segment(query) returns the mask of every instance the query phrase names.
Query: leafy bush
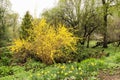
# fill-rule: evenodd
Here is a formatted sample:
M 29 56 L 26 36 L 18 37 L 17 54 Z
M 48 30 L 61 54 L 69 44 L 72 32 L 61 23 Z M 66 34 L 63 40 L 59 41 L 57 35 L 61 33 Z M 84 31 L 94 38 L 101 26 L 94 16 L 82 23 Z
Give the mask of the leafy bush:
M 11 51 L 7 48 L 1 48 L 0 59 L 0 65 L 2 66 L 6 66 L 11 64 L 12 59 L 12 55 Z
M 10 66 L 11 70 L 12 70 L 14 75 L 17 74 L 24 72 L 25 72 L 25 68 L 22 66 Z
M 0 47 L 5 47 L 7 43 L 7 41 L 5 40 L 0 40 Z
M 81 47 L 81 45 L 78 45 L 77 48 L 77 52 L 76 50 L 77 54 L 73 54 L 75 59 L 79 62 L 86 59 L 93 58 L 98 58 L 96 59 L 101 58 L 105 56 L 106 56 L 106 54 L 103 50 L 102 52 L 102 49 L 100 49 L 94 48 L 96 49 L 92 48 L 89 48 Z
M 0 77 L 3 77 L 9 75 L 13 75 L 13 70 L 10 68 L 12 67 L 2 66 L 0 68 Z
M 14 53 L 15 52 L 20 55 L 22 54 L 26 54 L 22 56 L 24 56 L 29 53 L 31 53 L 37 55 L 38 58 L 43 62 L 47 64 L 51 64 L 55 62 L 55 60 L 54 59 L 56 54 L 60 55 L 61 54 L 62 54 L 65 49 L 67 52 L 71 51 L 75 51 L 76 49 L 75 47 L 76 43 L 76 39 L 77 38 L 73 37 L 73 34 L 69 32 L 67 28 L 64 28 L 66 27 L 62 25 L 58 25 L 58 28 L 54 28 L 54 26 L 49 26 L 43 18 L 40 22 L 38 22 L 34 21 L 33 24 L 33 29 L 29 30 L 30 34 L 30 36 L 28 40 L 16 40 L 15 39 L 14 44 L 11 49 Z
M 33 59 L 29 59 L 29 62 L 28 60 L 26 64 L 25 62 L 24 68 L 25 66 L 25 71 L 33 70 L 34 72 L 38 70 L 39 69 L 45 68 L 47 66 L 43 63 L 40 63 L 40 62 Z
M 120 54 L 119 52 L 116 56 L 115 54 L 115 61 L 116 63 L 120 63 Z

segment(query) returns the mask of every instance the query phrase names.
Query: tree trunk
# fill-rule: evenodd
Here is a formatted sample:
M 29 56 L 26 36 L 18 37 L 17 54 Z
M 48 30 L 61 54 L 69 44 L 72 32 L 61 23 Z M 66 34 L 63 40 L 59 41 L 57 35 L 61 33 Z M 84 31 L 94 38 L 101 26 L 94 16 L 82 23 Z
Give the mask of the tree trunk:
M 102 0 L 103 7 L 104 11 L 104 17 L 103 15 L 104 21 L 103 25 L 104 27 L 103 31 L 104 29 L 103 34 L 104 38 L 103 39 L 103 48 L 107 48 L 108 47 L 107 44 L 107 19 L 108 13 L 107 15 L 108 11 L 108 5 L 106 1 L 107 0 Z
M 119 40 L 117 47 L 119 47 L 120 46 L 120 42 Z
M 108 34 L 104 33 L 103 44 L 103 48 L 107 48 L 108 47 L 107 42 L 108 42 L 107 39 L 107 35 Z
M 91 47 L 93 48 L 97 48 L 95 47 L 101 46 L 105 43 L 103 42 L 97 42 L 95 46 Z M 118 45 L 120 45 L 120 40 L 116 40 L 114 41 L 107 41 L 107 44 L 109 44 L 113 43 L 118 42 Z
M 89 48 L 90 36 L 91 35 L 88 35 L 87 40 L 87 48 Z

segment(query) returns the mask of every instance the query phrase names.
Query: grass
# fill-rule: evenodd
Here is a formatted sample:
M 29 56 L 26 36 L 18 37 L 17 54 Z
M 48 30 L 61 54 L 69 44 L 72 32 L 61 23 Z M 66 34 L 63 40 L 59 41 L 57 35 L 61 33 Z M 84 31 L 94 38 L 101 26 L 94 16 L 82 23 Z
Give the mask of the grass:
M 60 64 L 56 64 L 48 66 L 42 67 L 33 68 L 27 71 L 25 71 L 26 67 L 24 66 L 14 66 L 12 67 L 13 75 L 10 75 L 0 78 L 0 80 L 7 80 L 7 79 L 11 80 L 15 79 L 13 80 L 25 80 L 23 79 L 28 80 L 64 80 L 68 78 L 75 80 L 80 80 L 84 79 L 95 80 L 97 75 L 98 70 L 104 68 L 105 68 L 106 64 L 103 61 L 94 59 L 88 59 L 86 60 L 85 60 L 79 63 L 76 62 L 72 63 L 64 64 L 66 63 Z M 40 63 L 35 64 L 34 66 L 38 65 L 40 66 L 41 64 L 44 65 L 44 64 Z M 36 63 L 37 62 L 33 62 L 32 64 Z
M 120 69 L 120 51 L 119 47 L 113 47 L 112 45 L 108 45 L 110 46 L 106 49 L 104 49 L 105 54 L 106 53 L 110 53 L 110 56 L 108 57 L 104 57 L 100 59 L 90 58 L 91 59 L 86 59 L 80 62 L 59 63 L 51 65 L 46 65 L 35 60 L 31 59 L 26 63 L 23 65 L 5 65 L 4 67 L 3 63 L 0 67 L 0 80 L 101 80 L 98 77 L 99 71 L 102 70 L 106 72 L 107 71 L 108 71 L 112 74 L 116 73 L 115 72 L 115 68 Z M 104 48 L 97 47 L 99 48 L 95 48 L 95 50 L 101 50 Z M 89 52 L 90 48 L 89 49 L 85 51 Z

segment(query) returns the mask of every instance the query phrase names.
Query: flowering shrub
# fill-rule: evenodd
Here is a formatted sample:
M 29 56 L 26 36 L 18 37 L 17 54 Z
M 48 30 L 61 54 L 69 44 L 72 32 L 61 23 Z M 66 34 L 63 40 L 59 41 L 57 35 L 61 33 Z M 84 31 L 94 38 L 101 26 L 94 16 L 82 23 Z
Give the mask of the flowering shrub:
M 16 41 L 15 39 L 11 48 L 12 51 L 14 52 L 18 52 L 22 49 L 21 48 L 25 47 L 23 48 L 29 49 L 29 47 L 30 47 L 28 42 L 24 40 L 17 39 Z
M 73 34 L 69 32 L 67 28 L 64 27 L 66 26 L 59 24 L 57 29 L 53 26 L 49 26 L 49 24 L 47 24 L 45 19 L 41 19 L 43 20 L 37 21 L 38 20 L 33 21 L 33 28 L 29 30 L 30 38 L 29 36 L 28 40 L 18 40 L 14 41 L 14 44 L 11 49 L 14 53 L 15 52 L 19 53 L 21 50 L 23 48 L 28 51 L 33 51 L 37 56 L 38 57 L 42 60 L 42 62 L 46 63 L 47 64 L 51 64 L 55 62 L 54 60 L 54 56 L 55 54 L 59 55 L 63 54 L 64 50 L 67 51 L 64 53 L 71 51 L 75 51 L 76 49 L 75 47 L 76 43 L 76 39 L 73 35 Z

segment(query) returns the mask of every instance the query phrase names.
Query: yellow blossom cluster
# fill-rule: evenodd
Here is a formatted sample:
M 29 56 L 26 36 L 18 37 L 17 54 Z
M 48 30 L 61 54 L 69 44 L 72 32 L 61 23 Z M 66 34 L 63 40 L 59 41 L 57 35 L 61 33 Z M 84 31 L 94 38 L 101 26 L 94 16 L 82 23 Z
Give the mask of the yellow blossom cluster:
M 16 39 L 18 40 L 14 40 L 13 42 L 13 45 L 11 47 L 11 51 L 14 52 L 18 52 L 23 48 L 29 49 L 30 45 L 30 43 L 24 40 Z
M 30 35 L 28 39 L 29 40 L 16 40 L 14 41 L 14 45 L 12 47 L 12 51 L 18 51 L 23 47 L 28 50 L 32 50 L 44 63 L 51 64 L 55 62 L 54 60 L 54 56 L 57 52 L 57 54 L 63 53 L 61 49 L 61 48 L 65 47 L 63 48 L 69 49 L 75 51 L 76 49 L 75 47 L 77 40 L 73 35 L 74 34 L 70 33 L 68 29 L 63 25 L 59 24 L 57 28 L 54 27 L 56 26 L 50 26 L 48 23 L 47 24 L 45 19 L 41 19 L 40 21 L 38 20 L 34 20 L 32 24 L 33 24 L 32 30 L 31 28 L 29 31 L 29 35 Z

